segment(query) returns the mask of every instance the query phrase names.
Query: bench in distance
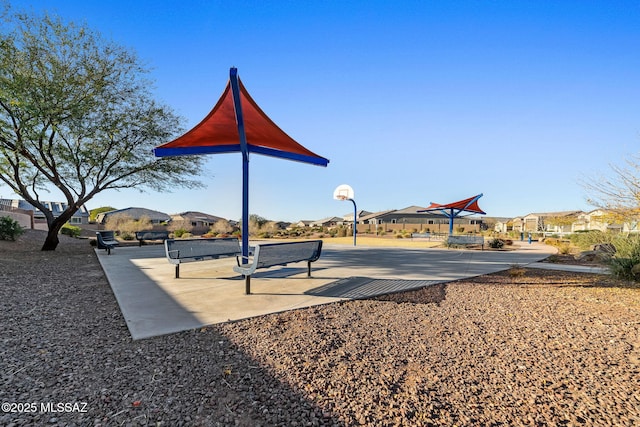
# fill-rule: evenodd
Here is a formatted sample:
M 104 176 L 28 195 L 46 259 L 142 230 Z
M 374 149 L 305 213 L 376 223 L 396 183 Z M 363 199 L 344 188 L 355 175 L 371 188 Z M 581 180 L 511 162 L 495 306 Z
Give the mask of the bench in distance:
M 171 264 L 175 264 L 175 278 L 179 278 L 179 268 L 181 263 L 218 259 L 220 258 L 236 256 L 240 254 L 240 244 L 238 239 L 233 236 L 228 238 L 213 238 L 191 239 L 178 239 L 180 240 L 168 239 L 164 241 L 165 245 L 166 257 Z
M 142 246 L 145 240 L 163 240 L 163 241 L 168 239 L 169 235 L 168 231 L 138 231 L 134 233 L 136 238 L 139 242 L 139 246 Z
M 119 242 L 116 240 L 114 231 L 96 231 L 97 245 L 98 249 L 105 249 L 110 256 L 111 249 L 119 245 Z
M 447 242 L 448 245 L 458 245 L 465 246 L 480 245 L 484 250 L 484 237 L 476 235 L 453 235 L 448 237 Z
M 431 237 L 431 233 L 427 233 L 411 233 L 411 238 L 417 238 L 430 239 Z
M 313 240 L 311 241 L 257 244 L 254 251 L 252 263 L 248 264 L 241 264 L 239 256 L 237 259 L 238 265 L 234 267 L 234 271 L 242 274 L 245 278 L 246 294 L 250 294 L 250 278 L 256 269 L 264 268 L 298 262 L 307 261 L 308 271 L 308 277 L 311 277 L 311 263 L 319 259 L 322 248 L 322 240 Z

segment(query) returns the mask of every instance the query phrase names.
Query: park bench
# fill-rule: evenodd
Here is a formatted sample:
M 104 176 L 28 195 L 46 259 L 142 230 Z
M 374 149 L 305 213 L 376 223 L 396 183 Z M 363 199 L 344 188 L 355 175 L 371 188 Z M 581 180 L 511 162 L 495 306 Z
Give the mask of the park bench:
M 308 277 L 311 277 L 311 263 L 319 259 L 322 247 L 322 240 L 277 243 L 257 244 L 255 247 L 251 264 L 241 264 L 239 256 L 237 259 L 238 266 L 234 266 L 234 271 L 242 274 L 245 278 L 246 293 L 250 295 L 250 279 L 252 274 L 258 269 L 298 262 L 307 261 L 308 272 Z
M 181 263 L 209 260 L 240 255 L 240 244 L 238 239 L 234 237 L 228 238 L 213 238 L 191 239 L 168 239 L 164 241 L 165 246 L 166 256 L 169 262 L 175 265 L 175 278 L 179 278 L 179 269 Z
M 411 236 L 412 240 L 414 238 L 423 238 L 430 239 L 431 237 L 431 233 L 412 233 Z
M 479 245 L 484 249 L 484 237 L 477 235 L 450 235 L 447 240 L 447 244 L 451 246 L 468 246 Z
M 110 256 L 111 249 L 119 245 L 119 242 L 116 240 L 114 231 L 97 231 L 96 233 L 97 241 L 97 245 L 98 249 L 105 249 Z
M 139 246 L 142 246 L 145 240 L 163 240 L 163 241 L 168 239 L 169 235 L 168 231 L 138 231 L 134 233 L 136 238 L 139 242 Z

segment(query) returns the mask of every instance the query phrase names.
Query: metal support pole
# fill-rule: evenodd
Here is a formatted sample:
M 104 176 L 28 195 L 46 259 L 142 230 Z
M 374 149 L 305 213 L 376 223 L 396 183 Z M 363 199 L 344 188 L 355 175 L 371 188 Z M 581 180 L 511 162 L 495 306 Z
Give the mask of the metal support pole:
M 357 225 L 357 209 L 355 200 L 354 200 L 350 198 L 347 200 L 349 200 L 353 203 L 354 209 L 354 215 L 353 234 L 353 245 L 356 246 Z
M 242 248 L 241 265 L 248 264 L 249 252 L 249 155 L 248 144 L 246 139 L 240 94 L 239 81 L 236 68 L 230 68 L 230 80 L 233 98 L 236 120 L 239 136 L 242 155 L 243 169 L 243 178 L 242 189 L 243 193 L 242 202 Z M 246 294 L 250 294 L 250 282 L 247 277 L 246 284 Z
M 454 216 L 453 209 L 450 210 L 449 221 L 450 221 L 449 226 L 449 236 L 452 236 L 453 234 L 453 226 Z

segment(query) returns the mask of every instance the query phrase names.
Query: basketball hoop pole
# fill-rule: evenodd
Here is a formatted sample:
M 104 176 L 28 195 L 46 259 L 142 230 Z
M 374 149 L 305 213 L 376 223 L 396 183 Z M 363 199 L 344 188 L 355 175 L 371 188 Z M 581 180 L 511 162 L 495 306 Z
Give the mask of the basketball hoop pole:
M 353 243 L 356 247 L 357 223 L 357 208 L 356 203 L 354 199 L 354 191 L 350 186 L 346 184 L 342 184 L 335 189 L 333 195 L 334 199 L 343 201 L 345 200 L 349 200 L 353 203 L 354 209 L 353 232 Z
M 355 200 L 351 198 L 346 199 L 349 200 L 353 203 L 354 209 L 354 214 L 353 233 L 353 245 L 356 246 L 357 225 L 357 209 Z

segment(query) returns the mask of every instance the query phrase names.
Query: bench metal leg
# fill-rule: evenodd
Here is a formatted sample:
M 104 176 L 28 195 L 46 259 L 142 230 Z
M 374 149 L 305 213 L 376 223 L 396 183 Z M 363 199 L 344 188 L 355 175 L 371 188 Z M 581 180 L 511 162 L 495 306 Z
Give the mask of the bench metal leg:
M 111 251 L 111 247 L 109 246 L 106 247 L 107 251 L 107 254 L 110 255 Z
M 179 268 L 180 264 L 176 264 L 175 269 L 175 278 L 179 278 Z
M 245 278 L 245 294 L 249 295 L 250 293 L 251 295 L 250 284 L 250 280 L 251 276 L 250 275 L 246 275 Z
M 308 261 L 308 277 L 311 277 L 311 263 L 312 262 Z

